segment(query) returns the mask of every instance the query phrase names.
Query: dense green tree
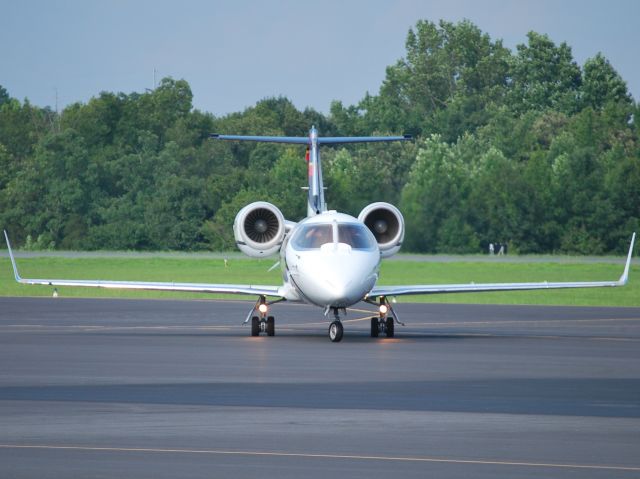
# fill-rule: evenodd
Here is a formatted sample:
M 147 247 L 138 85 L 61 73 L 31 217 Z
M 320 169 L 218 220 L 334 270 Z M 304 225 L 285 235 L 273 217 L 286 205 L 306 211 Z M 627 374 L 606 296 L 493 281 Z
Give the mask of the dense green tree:
M 594 58 L 588 59 L 585 63 L 584 67 L 582 91 L 584 104 L 595 109 L 602 109 L 607 103 L 612 102 L 617 103 L 621 102 L 628 105 L 633 104 L 625 82 L 602 54 L 598 53 Z
M 465 131 L 472 130 L 487 121 L 485 110 L 488 105 L 501 99 L 507 82 L 509 59 L 509 52 L 500 41 L 494 42 L 475 25 L 466 20 L 456 24 L 442 21 L 437 24 L 427 21 L 420 21 L 408 33 L 406 43 L 406 57 L 387 69 L 386 76 L 378 96 L 367 95 L 359 105 L 360 117 L 351 109 L 346 109 L 338 104 L 332 106 L 332 113 L 339 125 L 354 119 L 368 131 L 402 131 L 413 134 L 439 132 L 452 142 Z
M 473 140 L 469 137 L 463 138 L 454 145 L 446 144 L 437 134 L 424 141 L 424 145 L 420 147 L 402 195 L 401 206 L 405 218 L 407 230 L 406 246 L 412 251 L 435 252 L 451 252 L 464 253 L 478 250 L 480 242 L 469 221 L 469 212 L 465 209 L 475 175 L 475 166 L 471 163 L 475 146 Z
M 4 104 L 9 102 L 11 98 L 7 90 L 1 85 L 0 86 L 0 109 Z
M 368 144 L 335 150 L 326 149 L 323 156 L 327 201 L 332 209 L 337 209 L 356 215 L 368 204 L 377 201 L 384 201 L 396 204 L 400 201 L 400 196 L 416 154 L 416 146 L 412 143 L 393 142 L 389 143 Z
M 68 130 L 62 133 L 49 135 L 36 150 L 35 154 L 27 159 L 20 171 L 8 182 L 5 193 L 7 198 L 11 198 L 12 208 L 6 212 L 5 221 L 14 227 L 18 238 L 45 236 L 47 243 L 54 243 L 60 246 L 77 248 L 82 247 L 82 239 L 86 231 L 89 218 L 89 209 L 96 192 L 96 187 L 94 171 L 88 163 L 86 146 L 81 137 L 73 130 Z
M 472 182 L 467 206 L 473 217 L 472 223 L 475 231 L 482 233 L 480 238 L 482 245 L 486 247 L 491 242 L 504 244 L 517 245 L 517 250 L 526 250 L 530 248 L 528 238 L 533 225 L 530 218 L 536 205 L 533 188 L 524 180 L 522 163 L 511 161 L 506 158 L 501 151 L 494 147 L 490 147 L 479 159 L 478 172 Z
M 301 188 L 307 186 L 307 166 L 304 156 L 304 149 L 297 147 L 283 149 L 270 172 L 265 185 L 266 189 L 264 199 L 274 204 L 281 210 L 285 217 L 294 221 L 298 221 L 306 217 L 307 196 Z
M 579 91 L 582 81 L 580 68 L 573 58 L 571 48 L 564 42 L 557 47 L 547 35 L 542 35 L 535 32 L 529 32 L 527 36 L 529 43 L 517 45 L 517 55 L 512 57 L 510 69 L 510 96 L 509 103 L 519 112 L 549 108 L 568 114 L 575 113 L 579 108 Z
M 40 109 L 32 105 L 27 101 L 21 103 L 17 100 L 11 99 L 0 106 L 0 144 L 4 145 L 12 156 L 19 162 L 32 155 L 37 144 L 41 140 L 53 129 L 55 114 L 48 109 Z
M 513 53 L 470 22 L 420 21 L 407 34 L 405 56 L 389 67 L 378 94 L 366 94 L 355 106 L 333 101 L 328 116 L 311 109 L 299 110 L 285 97 L 265 98 L 243 111 L 219 117 L 193 109 L 193 91 L 185 80 L 163 79 L 155 90 L 132 94 L 103 92 L 85 103 L 74 103 L 59 113 L 16 100 L 0 86 L 0 220 L 18 243 L 32 248 L 199 249 L 234 248 L 232 223 L 240 208 L 258 199 L 275 203 L 291 221 L 306 215 L 305 187 L 307 179 L 303 147 L 209 140 L 209 133 L 304 136 L 314 124 L 323 136 L 413 133 L 417 141 L 322 148 L 327 205 L 355 215 L 369 202 L 386 201 L 399 205 L 407 222 L 405 250 L 432 252 L 484 252 L 489 242 L 508 242 L 511 251 L 605 253 L 625 250 L 630 232 L 640 227 L 640 107 L 632 98 L 623 79 L 601 53 L 578 67 L 567 44 L 556 45 L 547 35 L 531 32 Z

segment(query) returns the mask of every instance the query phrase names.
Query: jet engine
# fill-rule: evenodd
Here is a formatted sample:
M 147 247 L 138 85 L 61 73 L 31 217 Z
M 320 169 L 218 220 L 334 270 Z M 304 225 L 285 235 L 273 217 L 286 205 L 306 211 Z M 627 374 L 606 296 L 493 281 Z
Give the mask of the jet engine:
M 267 202 L 255 202 L 246 206 L 239 211 L 235 218 L 233 227 L 236 243 L 241 251 L 250 257 L 266 257 L 278 252 L 282 244 L 285 234 L 285 219 L 280 210 L 272 204 Z
M 400 211 L 394 206 L 388 203 L 382 202 L 376 202 L 365 207 L 358 216 L 358 220 L 362 221 L 369 229 L 373 234 L 377 241 L 382 257 L 388 257 L 393 255 L 399 251 L 403 241 L 405 228 L 404 223 L 404 219 Z

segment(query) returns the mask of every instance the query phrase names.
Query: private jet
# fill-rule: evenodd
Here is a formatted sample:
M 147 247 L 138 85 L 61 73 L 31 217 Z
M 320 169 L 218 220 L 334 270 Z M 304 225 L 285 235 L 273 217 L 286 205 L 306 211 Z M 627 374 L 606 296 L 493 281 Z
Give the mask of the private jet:
M 278 207 L 268 202 L 254 202 L 241 209 L 235 218 L 233 228 L 236 244 L 241 251 L 250 257 L 265 258 L 279 253 L 282 278 L 282 285 L 214 284 L 21 278 L 6 230 L 5 236 L 16 281 L 23 284 L 37 285 L 173 291 L 251 295 L 258 297 L 243 323 L 251 322 L 251 336 L 275 336 L 275 318 L 269 314 L 269 306 L 282 301 L 307 303 L 323 308 L 325 317 L 333 315 L 327 332 L 332 342 L 339 342 L 344 337 L 341 317 L 351 305 L 362 302 L 374 305 L 377 311 L 370 321 L 370 335 L 394 337 L 396 324 L 403 325 L 389 300 L 397 296 L 451 293 L 606 287 L 618 287 L 627 284 L 635 237 L 633 233 L 622 276 L 616 281 L 442 284 L 377 286 L 381 260 L 395 254 L 400 250 L 405 234 L 404 218 L 398 208 L 386 202 L 375 202 L 365 207 L 357 217 L 328 209 L 325 201 L 320 150 L 322 145 L 374 142 L 409 141 L 410 136 L 360 137 L 321 137 L 313 126 L 307 137 L 249 136 L 211 134 L 213 140 L 267 142 L 299 145 L 306 148 L 305 158 L 308 164 L 307 209 L 307 217 L 298 222 L 287 221 Z

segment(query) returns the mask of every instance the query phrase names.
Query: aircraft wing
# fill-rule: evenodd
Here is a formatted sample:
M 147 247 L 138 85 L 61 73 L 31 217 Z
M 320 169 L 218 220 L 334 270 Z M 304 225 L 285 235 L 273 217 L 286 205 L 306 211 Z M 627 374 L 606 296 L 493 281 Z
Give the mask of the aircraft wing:
M 252 285 L 219 284 L 197 283 L 153 282 L 129 281 L 94 280 L 43 279 L 32 279 L 22 278 L 19 273 L 6 231 L 4 231 L 6 241 L 16 281 L 22 284 L 58 286 L 87 287 L 114 289 L 171 291 L 228 294 L 240 294 L 283 297 L 280 293 L 282 286 Z
M 619 280 L 615 281 L 571 282 L 542 282 L 520 283 L 479 283 L 457 284 L 411 285 L 376 286 L 369 292 L 368 297 L 386 296 L 419 295 L 453 293 L 483 292 L 496 291 L 516 291 L 550 289 L 583 288 L 606 287 L 614 287 L 623 286 L 627 283 L 635 239 L 635 233 L 633 233 L 629 250 L 624 270 Z

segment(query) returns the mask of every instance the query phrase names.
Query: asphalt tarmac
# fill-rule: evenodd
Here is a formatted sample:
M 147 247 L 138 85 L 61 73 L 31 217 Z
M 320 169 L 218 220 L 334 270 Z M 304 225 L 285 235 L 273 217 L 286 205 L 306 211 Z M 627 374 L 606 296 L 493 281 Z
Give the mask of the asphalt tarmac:
M 400 304 L 395 306 L 406 327 L 396 327 L 396 339 L 369 338 L 368 306 L 362 305 L 348 312 L 343 342 L 334 344 L 327 339 L 328 323 L 318 308 L 289 304 L 273 305 L 277 336 L 250 338 L 248 326 L 240 326 L 252 304 L 239 301 L 194 301 L 37 298 L 0 298 L 0 478 L 205 478 L 218 477 L 249 478 L 403 477 L 466 478 L 635 478 L 640 477 L 640 308 L 594 308 L 466 305 Z

